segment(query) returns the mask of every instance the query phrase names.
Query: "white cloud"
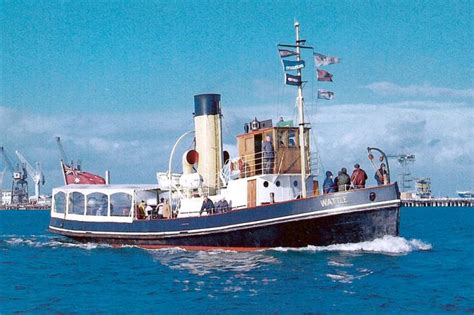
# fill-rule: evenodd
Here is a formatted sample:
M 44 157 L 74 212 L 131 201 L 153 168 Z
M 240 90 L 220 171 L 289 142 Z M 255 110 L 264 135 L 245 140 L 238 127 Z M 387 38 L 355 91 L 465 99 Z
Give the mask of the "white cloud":
M 421 97 L 438 97 L 442 96 L 447 97 L 472 98 L 474 97 L 474 89 L 456 89 L 441 87 L 434 87 L 428 84 L 422 85 L 415 85 L 401 86 L 394 83 L 388 82 L 382 81 L 384 82 L 377 82 L 370 84 L 364 87 L 369 89 L 373 92 L 380 95 L 393 95 L 398 96 Z
M 318 106 L 308 106 L 306 116 L 311 122 L 325 169 L 337 170 L 344 166 L 349 169 L 357 161 L 370 172 L 371 168 L 366 157 L 366 146 L 382 147 L 387 153 L 414 153 L 417 159 L 411 170 L 418 176 L 433 176 L 433 184 L 450 194 L 454 189 L 446 182 L 451 181 L 460 188 L 471 189 L 474 185 L 473 176 L 464 176 L 474 168 L 474 143 L 471 139 L 474 132 L 472 125 L 473 109 L 472 104 L 426 101 L 380 104 L 341 104 Z M 33 163 L 37 160 L 43 162 L 49 188 L 61 184 L 61 176 L 58 166 L 58 152 L 53 136 L 60 135 L 69 157 L 73 159 L 82 158 L 85 169 L 102 174 L 106 168 L 111 170 L 113 182 L 154 182 L 156 171 L 166 169 L 171 148 L 179 135 L 192 128 L 192 108 L 174 108 L 145 113 L 119 114 L 104 114 L 84 113 L 81 117 L 61 115 L 42 115 L 26 113 L 0 106 L 0 145 L 5 145 L 12 159 L 14 150 L 18 149 Z M 228 107 L 224 108 L 224 145 L 234 156 L 237 152 L 234 136 L 243 131 L 243 124 L 255 118 L 276 120 L 281 115 L 296 122 L 294 106 L 269 105 Z M 176 158 L 176 168 L 181 160 Z

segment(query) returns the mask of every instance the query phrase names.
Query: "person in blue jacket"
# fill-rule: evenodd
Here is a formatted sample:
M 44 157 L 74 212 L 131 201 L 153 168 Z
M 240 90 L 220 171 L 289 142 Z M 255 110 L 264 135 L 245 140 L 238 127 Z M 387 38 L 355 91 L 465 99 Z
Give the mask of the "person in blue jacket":
M 335 192 L 335 185 L 332 178 L 333 178 L 333 175 L 331 171 L 327 171 L 326 173 L 326 177 L 323 184 L 323 193 L 325 194 Z
M 213 214 L 214 212 L 215 207 L 214 204 L 211 199 L 208 198 L 208 196 L 205 196 L 203 201 L 202 206 L 200 210 L 200 216 L 205 210 L 207 213 L 208 214 Z

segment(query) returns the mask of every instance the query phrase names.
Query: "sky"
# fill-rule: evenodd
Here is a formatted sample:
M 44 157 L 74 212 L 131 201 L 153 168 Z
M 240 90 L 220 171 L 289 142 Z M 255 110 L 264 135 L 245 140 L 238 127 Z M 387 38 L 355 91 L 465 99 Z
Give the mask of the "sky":
M 217 93 L 222 95 L 224 147 L 235 156 L 237 152 L 235 136 L 243 131 L 243 124 L 255 118 L 277 120 L 279 116 L 296 121 L 295 87 L 285 85 L 277 44 L 294 42 L 294 20 L 301 23 L 301 35 L 318 53 L 340 57 L 343 62 L 323 68 L 334 75 L 332 83 L 315 81 L 311 52 L 302 55 L 306 62 L 304 72 L 305 114 L 313 129 L 312 147 L 320 157 L 320 172 L 337 170 L 360 163 L 372 179 L 374 171 L 367 158 L 366 147 L 371 146 L 381 147 L 388 154 L 415 154 L 417 160 L 409 167 L 414 177 L 431 177 L 433 194 L 440 196 L 454 195 L 457 190 L 474 190 L 474 122 L 473 1 L 40 1 L 0 1 L 1 41 L 0 143 L 13 161 L 15 149 L 19 151 L 33 164 L 40 160 L 46 177 L 45 193 L 62 184 L 58 150 L 54 138 L 59 135 L 69 159 L 82 159 L 83 169 L 101 174 L 110 169 L 112 183 L 155 183 L 157 171 L 166 171 L 172 146 L 180 135 L 193 128 L 194 94 Z M 316 95 L 319 88 L 335 91 L 335 98 L 330 101 L 317 100 Z M 391 160 L 393 174 L 402 171 L 395 160 Z M 179 158 L 175 158 L 174 171 L 179 171 Z M 180 150 L 190 147 L 191 139 Z

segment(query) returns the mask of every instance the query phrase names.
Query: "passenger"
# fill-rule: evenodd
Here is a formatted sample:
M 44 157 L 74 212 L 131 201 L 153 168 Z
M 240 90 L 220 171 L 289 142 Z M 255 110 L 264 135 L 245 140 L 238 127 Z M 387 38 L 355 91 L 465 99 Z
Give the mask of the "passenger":
M 333 181 L 333 175 L 331 171 L 327 171 L 326 173 L 326 177 L 323 184 L 323 193 L 325 194 L 335 192 L 335 184 Z
M 365 188 L 366 181 L 368 177 L 367 176 L 366 172 L 362 169 L 361 169 L 359 164 L 355 164 L 354 166 L 354 170 L 351 176 L 351 180 L 352 184 L 355 189 L 361 188 Z
M 145 212 L 147 220 L 150 220 L 152 218 L 152 214 L 153 208 L 151 207 L 152 206 L 147 204 L 145 208 Z
M 222 199 L 219 199 L 215 205 L 215 213 L 217 214 L 222 213 Z
M 171 206 L 170 205 L 168 200 L 166 199 L 164 204 L 162 208 L 162 215 L 164 219 L 168 219 L 172 218 Z
M 229 208 L 229 205 L 225 198 L 223 198 L 217 202 L 215 209 L 216 209 L 216 213 L 224 213 L 228 212 Z
M 273 167 L 274 159 L 275 155 L 273 145 L 271 141 L 271 137 L 267 135 L 262 147 L 263 156 L 263 173 L 266 174 L 272 174 L 273 172 Z
M 159 219 L 163 218 L 163 208 L 165 203 L 165 199 L 161 197 L 160 202 L 157 206 L 157 218 L 159 218 Z
M 337 178 L 338 191 L 340 192 L 349 190 L 350 186 L 350 178 L 348 174 L 347 175 L 347 170 L 346 168 L 342 168 L 340 172 L 340 176 L 339 174 Z
M 202 212 L 206 211 L 208 215 L 213 213 L 215 208 L 213 203 L 211 199 L 208 198 L 208 196 L 205 196 L 203 201 L 202 206 L 200 210 L 200 215 L 202 215 Z
M 122 210 L 122 215 L 125 216 L 129 216 L 130 212 L 130 209 L 126 207 L 125 206 Z
M 389 180 L 388 179 L 388 174 L 386 170 L 385 165 L 384 163 L 381 163 L 380 167 L 376 172 L 374 178 L 376 179 L 377 183 L 378 186 L 386 184 L 388 184 Z
M 145 217 L 145 211 L 146 203 L 142 200 L 138 206 L 137 218 L 140 219 L 144 219 Z
M 225 214 L 227 212 L 230 211 L 230 207 L 229 204 L 225 198 L 223 198 L 222 203 L 222 209 Z
M 334 178 L 334 192 L 338 192 L 338 177 L 339 176 L 341 175 L 341 171 L 339 171 L 338 174 L 339 175 Z

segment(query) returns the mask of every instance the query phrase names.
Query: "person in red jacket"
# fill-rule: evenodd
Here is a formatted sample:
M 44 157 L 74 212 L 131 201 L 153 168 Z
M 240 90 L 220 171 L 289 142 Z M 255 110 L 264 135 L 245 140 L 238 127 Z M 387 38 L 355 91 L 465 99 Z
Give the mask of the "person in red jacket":
M 352 184 L 355 189 L 361 188 L 365 188 L 365 184 L 368 177 L 367 176 L 366 172 L 362 169 L 361 169 L 359 164 L 355 164 L 354 166 L 354 170 L 351 176 L 351 180 Z

